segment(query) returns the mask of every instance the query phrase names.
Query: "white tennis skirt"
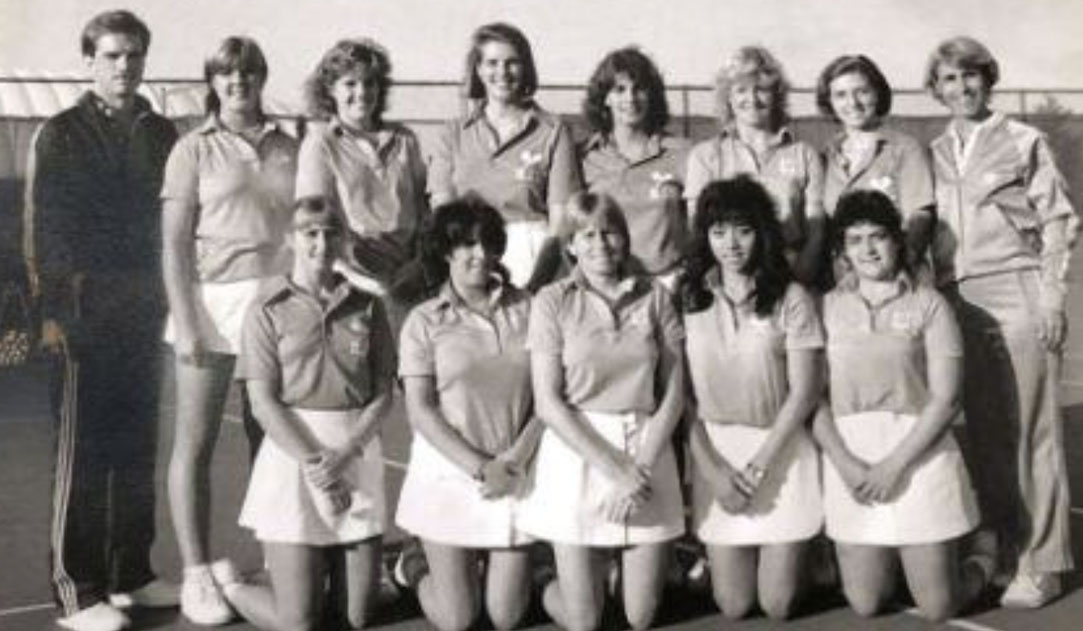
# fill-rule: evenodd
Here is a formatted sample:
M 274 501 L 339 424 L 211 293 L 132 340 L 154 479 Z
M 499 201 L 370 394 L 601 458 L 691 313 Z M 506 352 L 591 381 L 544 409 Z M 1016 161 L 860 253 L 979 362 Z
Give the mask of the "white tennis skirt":
M 420 538 L 446 545 L 473 548 L 503 548 L 521 546 L 535 540 L 518 528 L 518 516 L 526 484 L 513 495 L 488 500 L 481 495 L 481 484 L 461 470 L 439 452 L 420 434 L 414 433 L 408 468 L 399 499 L 395 520 L 400 527 Z
M 384 533 L 386 519 L 386 507 L 381 444 L 377 434 L 365 447 L 363 455 L 355 457 L 344 467 L 342 479 L 351 488 L 351 503 L 347 510 L 336 512 L 329 506 L 325 493 L 310 484 L 304 475 L 300 463 L 278 447 L 270 436 L 264 438 L 253 468 L 239 520 L 241 525 L 254 531 L 257 539 L 271 542 L 327 546 L 360 541 Z M 350 433 L 358 420 L 359 410 L 306 410 L 293 408 L 293 412 L 305 429 L 323 447 L 333 449 L 345 447 L 349 443 Z
M 956 441 L 947 431 L 917 462 L 889 502 L 867 504 L 858 503 L 830 460 L 824 455 L 824 498 L 827 536 L 842 543 L 889 546 L 917 545 L 945 541 L 961 536 L 979 525 L 979 514 L 969 477 Z M 846 446 L 856 456 L 869 463 L 881 462 L 907 436 L 918 421 L 917 416 L 885 412 L 865 412 L 836 418 L 835 422 Z
M 613 486 L 612 482 L 601 472 L 591 466 L 550 429 L 543 434 L 535 461 L 532 489 L 523 506 L 520 523 L 523 530 L 541 539 L 561 543 L 590 546 L 614 547 L 663 542 L 677 538 L 685 532 L 683 505 L 674 453 L 668 440 L 652 471 L 652 491 L 649 501 L 627 520 L 622 522 L 608 521 L 601 510 Z M 580 411 L 580 419 L 622 452 L 634 458 L 645 435 L 646 416 L 634 413 L 618 414 Z
M 536 261 L 548 236 L 548 223 L 544 221 L 516 221 L 508 222 L 506 226 L 507 240 L 506 248 L 501 262 L 509 271 L 512 283 L 519 287 L 524 287 L 530 279 L 534 269 Z
M 257 278 L 230 282 L 216 283 L 195 283 L 193 287 L 197 324 L 201 336 L 210 351 L 234 355 L 240 354 L 242 330 L 248 309 L 257 296 L 261 285 L 264 279 Z M 175 328 L 172 313 L 167 320 L 163 340 L 171 344 L 176 340 Z
M 713 494 L 697 467 L 693 466 L 693 521 L 697 537 L 706 544 L 715 545 L 744 546 L 788 543 L 810 539 L 822 529 L 823 520 L 818 451 L 805 429 L 799 428 L 776 457 L 775 463 L 762 482 L 753 500 L 743 513 L 728 513 Z M 729 463 L 738 470 L 745 467 L 768 436 L 771 429 L 731 424 L 704 423 L 710 444 Z

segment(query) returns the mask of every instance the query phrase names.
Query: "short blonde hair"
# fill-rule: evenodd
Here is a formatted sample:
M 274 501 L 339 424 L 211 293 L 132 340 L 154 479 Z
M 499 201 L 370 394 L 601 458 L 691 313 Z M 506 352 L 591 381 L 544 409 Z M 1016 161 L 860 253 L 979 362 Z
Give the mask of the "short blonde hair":
M 772 114 L 772 121 L 775 126 L 780 126 L 788 122 L 788 96 L 790 87 L 779 61 L 763 46 L 744 46 L 725 62 L 716 77 L 716 96 L 718 103 L 720 121 L 724 127 L 732 121 L 733 113 L 730 104 L 731 89 L 736 85 L 750 80 L 765 83 L 774 91 L 776 97 Z
M 983 78 L 988 89 L 996 85 L 999 80 L 999 64 L 986 46 L 971 37 L 963 36 L 957 36 L 941 42 L 932 52 L 926 65 L 925 86 L 936 100 L 943 102 L 937 89 L 938 73 L 940 64 L 949 64 L 965 69 L 977 70 Z

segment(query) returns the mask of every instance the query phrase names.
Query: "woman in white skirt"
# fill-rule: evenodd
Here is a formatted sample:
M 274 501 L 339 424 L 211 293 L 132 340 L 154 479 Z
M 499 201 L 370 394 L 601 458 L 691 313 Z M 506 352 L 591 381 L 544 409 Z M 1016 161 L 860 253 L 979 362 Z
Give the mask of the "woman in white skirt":
M 405 391 L 407 415 L 414 432 L 409 464 L 396 513 L 396 523 L 422 540 L 429 573 L 425 574 L 404 566 L 407 582 L 415 586 L 425 616 L 441 631 L 462 631 L 475 624 L 482 601 L 496 629 L 511 629 L 519 623 L 530 602 L 529 537 L 519 528 L 518 511 L 526 486 L 526 470 L 536 448 L 542 425 L 533 416 L 529 353 L 525 347 L 531 295 L 509 283 L 499 261 L 507 243 L 502 216 L 479 197 L 469 196 L 439 207 L 423 242 L 430 269 L 444 281 L 438 295 L 414 308 L 408 316 L 400 338 L 400 373 Z M 483 557 L 487 571 L 483 590 L 477 568 Z
M 169 155 L 163 187 L 163 267 L 170 312 L 165 338 L 174 348 L 176 387 L 176 427 L 168 477 L 170 507 L 184 572 L 180 606 L 185 616 L 199 625 L 223 624 L 232 615 L 209 571 L 210 463 L 240 343 L 243 319 L 263 280 L 288 271 L 289 255 L 283 239 L 290 222 L 298 143 L 263 114 L 261 96 L 268 69 L 260 47 L 252 39 L 229 36 L 203 66 L 207 87 L 207 120 L 180 140 Z
M 815 303 L 809 293 L 794 281 L 784 254 L 785 242 L 769 193 L 752 178 L 742 177 L 709 183 L 698 197 L 687 275 L 681 293 L 684 309 L 685 347 L 694 399 L 690 440 L 693 465 L 694 529 L 707 548 L 715 600 L 727 618 L 742 618 L 758 604 L 772 618 L 789 618 L 803 590 L 808 542 L 822 527 L 818 452 L 804 424 L 820 399 L 823 334 Z
M 684 533 L 682 501 L 671 438 L 684 404 L 683 330 L 669 292 L 658 283 L 628 273 L 629 233 L 622 211 L 609 196 L 586 193 L 571 197 L 559 233 L 576 265 L 569 276 L 542 289 L 533 300 L 529 340 L 537 412 L 547 427 L 535 461 L 534 484 L 522 517 L 522 529 L 553 544 L 558 578 L 545 588 L 542 602 L 553 619 L 565 629 L 588 631 L 599 626 L 604 602 L 603 578 L 607 557 L 615 552 L 622 565 L 624 613 L 634 630 L 650 627 L 662 594 L 671 541 Z
M 214 563 L 211 569 L 230 603 L 250 622 L 268 631 L 364 627 L 377 591 L 386 512 L 379 429 L 391 402 L 396 356 L 387 317 L 379 299 L 356 288 L 332 271 L 332 263 L 340 256 L 345 233 L 340 215 L 323 198 L 306 198 L 298 203 L 289 240 L 295 254 L 291 274 L 271 280 L 259 296 L 246 321 L 240 371 L 246 380 L 255 415 L 267 434 L 257 456 L 239 521 L 261 541 L 271 586 L 243 583 L 228 561 Z
M 825 297 L 823 306 L 830 380 L 830 404 L 816 416 L 815 435 L 824 451 L 824 503 L 827 535 L 835 542 L 844 592 L 854 610 L 866 616 L 880 612 L 893 595 L 899 559 L 919 612 L 928 619 L 941 620 L 960 612 L 984 587 L 994 566 L 991 558 L 973 555 L 960 565 L 957 540 L 978 525 L 978 512 L 968 476 L 949 425 L 958 412 L 963 346 L 958 326 L 948 302 L 933 289 L 914 282 L 907 269 L 902 218 L 888 197 L 879 191 L 859 190 L 842 195 L 834 217 L 834 247 L 851 269 Z
M 477 193 L 504 216 L 509 244 L 502 258 L 514 285 L 535 289 L 552 279 L 562 266 L 559 245 L 551 236 L 559 223 L 560 211 L 568 196 L 582 188 L 579 167 L 571 134 L 558 116 L 542 110 L 532 98 L 538 87 L 538 77 L 529 41 L 517 27 L 504 23 L 492 23 L 481 26 L 473 33 L 466 61 L 464 89 L 468 105 L 467 114 L 448 122 L 433 150 L 428 175 L 428 188 L 433 208 L 469 192 Z

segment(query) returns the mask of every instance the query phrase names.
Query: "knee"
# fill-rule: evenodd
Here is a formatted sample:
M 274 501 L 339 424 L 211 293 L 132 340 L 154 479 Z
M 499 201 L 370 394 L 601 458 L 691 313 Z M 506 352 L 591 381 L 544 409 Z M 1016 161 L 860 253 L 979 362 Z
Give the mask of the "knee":
M 488 611 L 490 619 L 494 627 L 498 631 L 507 631 L 517 627 L 525 614 L 527 602 L 517 603 L 490 603 L 488 607 Z
M 318 615 L 292 614 L 280 614 L 278 619 L 279 627 L 282 631 L 319 631 L 321 626 Z
M 915 593 L 914 597 L 919 615 L 928 620 L 936 622 L 940 622 L 952 617 L 956 612 L 956 605 L 955 601 L 950 594 L 927 590 L 929 591 Z
M 630 627 L 635 631 L 643 631 L 652 627 L 657 611 L 658 605 L 657 599 L 642 599 L 633 604 L 626 602 L 625 607 L 626 617 Z
M 718 607 L 724 616 L 729 619 L 734 620 L 742 619 L 750 615 L 755 605 L 755 595 L 750 593 L 738 593 L 720 589 L 716 586 L 713 591 L 714 599 Z
M 478 615 L 478 606 L 467 603 L 462 603 L 446 607 L 442 615 L 437 619 L 432 620 L 433 624 L 441 631 L 467 631 L 474 623 Z
M 602 615 L 601 608 L 573 607 L 566 610 L 565 623 L 568 631 L 595 631 L 600 627 Z
M 772 619 L 779 620 L 786 620 L 793 616 L 797 601 L 796 594 L 791 589 L 784 592 L 778 591 L 767 592 L 761 595 L 760 605 L 766 616 Z
M 850 585 L 845 585 L 844 590 L 846 598 L 854 612 L 861 617 L 872 617 L 881 613 L 886 605 L 887 599 L 886 595 L 873 590 L 854 587 Z

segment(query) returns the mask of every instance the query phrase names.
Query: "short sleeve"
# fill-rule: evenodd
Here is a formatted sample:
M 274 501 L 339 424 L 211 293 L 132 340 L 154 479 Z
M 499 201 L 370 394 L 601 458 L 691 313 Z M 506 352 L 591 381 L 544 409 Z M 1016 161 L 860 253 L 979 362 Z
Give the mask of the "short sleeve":
M 582 186 L 579 163 L 575 146 L 567 126 L 562 123 L 557 123 L 548 179 L 547 196 L 547 204 L 564 204 L 571 195 L 581 190 Z
M 528 351 L 553 355 L 560 355 L 563 350 L 564 341 L 559 319 L 559 292 L 563 290 L 563 283 L 547 286 L 532 299 L 528 330 L 527 343 Z
M 281 367 L 278 355 L 273 321 L 265 307 L 258 303 L 254 303 L 247 313 L 242 333 L 241 354 L 237 363 L 236 378 L 247 380 L 261 380 L 279 384 L 281 380 Z
M 698 198 L 702 191 L 711 180 L 716 179 L 708 159 L 712 149 L 712 144 L 718 140 L 709 140 L 695 146 L 689 151 L 685 173 L 685 184 L 684 195 L 686 199 L 691 200 Z
M 399 367 L 398 372 L 400 377 L 425 376 L 433 376 L 436 372 L 434 350 L 431 337 L 431 328 L 423 311 L 424 305 L 413 308 L 407 317 L 400 333 L 399 348 Z
M 197 147 L 197 137 L 190 134 L 174 145 L 167 160 L 163 181 L 161 198 L 178 200 L 183 199 L 194 200 L 198 199 L 199 157 Z
M 295 193 L 298 199 L 314 196 L 335 197 L 335 188 L 334 175 L 331 170 L 327 155 L 328 149 L 324 130 L 314 130 L 305 137 L 299 149 Z
M 446 124 L 441 133 L 437 135 L 429 161 L 427 179 L 427 192 L 436 200 L 445 200 L 453 198 L 456 194 L 453 182 L 453 177 L 455 154 L 455 135 L 459 133 L 459 124 L 456 120 Z
M 931 295 L 925 321 L 924 342 L 927 356 L 956 357 L 963 357 L 963 352 L 962 338 L 959 326 L 953 311 L 946 299 L 933 289 L 924 289 Z
M 806 219 L 821 218 L 825 215 L 824 201 L 825 171 L 823 160 L 819 153 L 809 145 L 805 143 L 800 143 L 800 150 L 806 170 L 806 181 L 803 193 L 804 199 L 804 211 Z
M 784 299 L 782 317 L 782 326 L 785 333 L 785 343 L 787 350 L 805 350 L 822 348 L 824 344 L 824 334 L 822 324 L 811 295 L 794 282 L 788 288 Z
M 932 210 L 935 205 L 935 198 L 932 169 L 927 149 L 910 137 L 905 137 L 901 142 L 900 148 L 901 154 L 898 168 L 900 209 L 904 217 L 909 217 L 919 210 Z

